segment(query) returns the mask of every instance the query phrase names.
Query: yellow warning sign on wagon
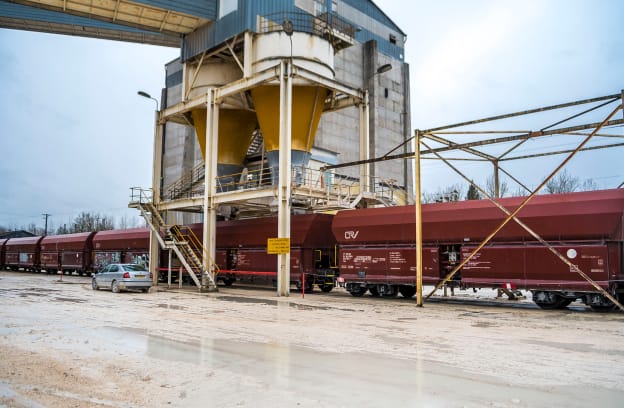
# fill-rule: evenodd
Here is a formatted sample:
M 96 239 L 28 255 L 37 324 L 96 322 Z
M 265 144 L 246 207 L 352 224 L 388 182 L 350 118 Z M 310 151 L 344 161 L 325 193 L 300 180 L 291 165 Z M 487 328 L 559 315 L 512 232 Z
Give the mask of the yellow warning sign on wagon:
M 290 252 L 290 238 L 267 238 L 267 254 L 286 254 Z

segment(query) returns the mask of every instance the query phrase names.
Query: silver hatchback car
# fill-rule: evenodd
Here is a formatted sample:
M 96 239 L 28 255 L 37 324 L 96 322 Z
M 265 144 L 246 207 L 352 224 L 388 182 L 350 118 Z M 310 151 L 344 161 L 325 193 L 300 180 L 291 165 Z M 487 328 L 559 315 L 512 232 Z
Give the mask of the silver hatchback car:
M 92 279 L 92 286 L 93 290 L 97 290 L 101 288 L 110 288 L 113 293 L 118 293 L 123 290 L 133 289 L 147 292 L 152 285 L 152 275 L 143 265 L 135 264 L 110 264 L 94 275 Z

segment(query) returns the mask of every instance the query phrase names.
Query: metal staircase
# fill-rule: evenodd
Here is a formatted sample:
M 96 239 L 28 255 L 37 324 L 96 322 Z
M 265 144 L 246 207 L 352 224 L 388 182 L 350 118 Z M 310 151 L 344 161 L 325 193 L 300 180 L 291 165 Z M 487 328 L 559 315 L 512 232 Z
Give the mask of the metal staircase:
M 198 276 L 205 279 L 207 284 L 208 290 L 216 290 L 216 279 L 219 269 L 213 259 L 209 259 L 210 270 L 204 270 L 202 260 L 203 256 L 207 256 L 208 252 L 203 246 L 201 242 L 189 227 L 174 225 L 170 226 L 166 224 L 157 208 L 154 204 L 151 195 L 151 190 L 146 190 L 139 188 L 132 188 L 132 192 L 131 201 L 129 207 L 138 209 L 157 238 L 162 249 L 170 249 L 175 253 L 187 272 L 198 288 L 202 289 L 204 286 Z M 211 269 L 215 273 L 210 273 Z
M 168 187 L 164 192 L 163 196 L 168 200 L 174 200 L 182 198 L 189 198 L 193 196 L 195 189 L 200 188 L 203 192 L 203 184 L 200 183 L 204 181 L 205 173 L 205 167 L 203 162 L 201 162 L 187 172 L 179 179 Z

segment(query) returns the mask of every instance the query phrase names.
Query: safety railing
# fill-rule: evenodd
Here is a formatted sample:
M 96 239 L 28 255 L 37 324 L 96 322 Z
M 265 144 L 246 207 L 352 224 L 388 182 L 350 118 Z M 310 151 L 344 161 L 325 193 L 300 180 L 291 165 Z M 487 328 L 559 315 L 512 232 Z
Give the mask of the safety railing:
M 323 201 L 318 205 L 332 205 L 346 207 L 363 194 L 358 178 L 337 174 L 330 171 L 323 171 L 303 166 L 292 166 L 291 187 L 296 194 L 314 197 L 317 203 Z M 216 177 L 216 193 L 222 193 L 275 187 L 279 180 L 279 168 L 272 168 L 261 167 L 253 170 L 245 169 L 243 172 Z M 407 199 L 405 189 L 397 185 L 395 180 L 390 180 L 377 177 L 370 177 L 370 190 L 367 194 L 387 206 L 406 204 Z M 201 197 L 204 193 L 204 183 L 197 183 L 198 177 L 186 177 L 183 182 L 179 181 L 168 187 L 164 196 L 164 200 L 188 199 Z M 141 199 L 150 201 L 149 196 L 144 194 Z M 204 173 L 197 172 L 197 167 L 192 171 L 195 175 Z
M 153 203 L 153 189 L 147 189 L 139 187 L 131 187 L 130 204 L 136 204 Z
M 338 38 L 346 40 L 348 43 L 352 43 L 356 31 L 355 27 L 343 19 L 332 13 L 325 13 L 314 15 L 303 12 L 282 12 L 269 14 L 262 16 L 258 29 L 262 33 L 267 33 L 281 31 L 303 32 L 325 38 L 335 43 Z
M 198 184 L 205 179 L 205 167 L 203 162 L 200 163 L 184 174 L 183 174 L 181 178 L 167 187 L 167 188 L 163 193 L 163 198 L 167 200 L 173 200 L 183 198 L 188 198 L 193 195 L 193 190 L 197 188 L 204 188 Z

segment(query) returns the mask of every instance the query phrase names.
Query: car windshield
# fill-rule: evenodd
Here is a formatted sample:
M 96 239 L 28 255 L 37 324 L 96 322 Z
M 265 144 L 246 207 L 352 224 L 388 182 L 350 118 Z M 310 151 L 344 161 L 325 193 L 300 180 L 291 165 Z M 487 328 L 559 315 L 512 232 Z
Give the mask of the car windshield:
M 129 271 L 146 271 L 146 269 L 144 266 L 136 264 L 131 264 L 127 265 L 123 265 L 124 270 Z

